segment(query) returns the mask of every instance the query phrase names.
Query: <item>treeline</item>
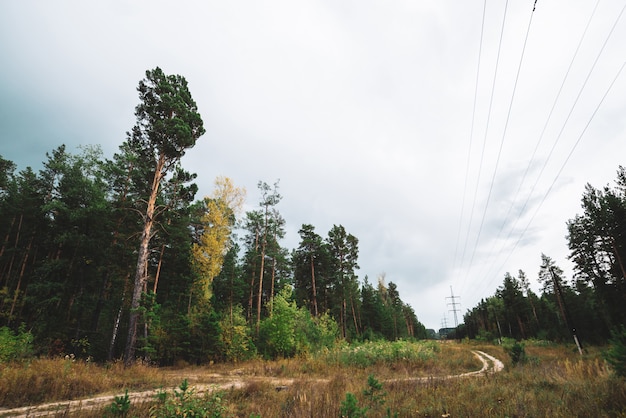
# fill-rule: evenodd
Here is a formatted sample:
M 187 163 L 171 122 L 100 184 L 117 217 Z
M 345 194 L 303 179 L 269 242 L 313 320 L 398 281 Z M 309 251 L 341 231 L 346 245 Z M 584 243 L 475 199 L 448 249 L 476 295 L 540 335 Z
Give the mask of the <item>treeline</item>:
M 277 184 L 258 183 L 262 198 L 257 209 L 240 215 L 245 193 L 226 178 L 217 178 L 213 195 L 196 201 L 195 175 L 184 171 L 179 159 L 204 131 L 183 77 L 165 75 L 158 69 L 148 72 L 139 85 L 140 103 L 136 109 L 137 123 L 112 159 L 104 158 L 99 147 L 84 147 L 74 155 L 61 146 L 50 152 L 38 174 L 29 167 L 18 172 L 15 163 L 0 157 L 0 326 L 33 334 L 36 352 L 45 355 L 71 354 L 102 360 L 133 356 L 168 365 L 178 360 L 201 362 L 212 360 L 236 360 L 255 355 L 288 356 L 326 346 L 341 338 L 348 340 L 425 338 L 425 330 L 410 306 L 401 301 L 396 285 L 381 278 L 376 285 L 357 279 L 358 239 L 337 224 L 322 238 L 312 225 L 302 225 L 298 249 L 284 249 L 285 222 L 278 209 L 281 198 Z
M 574 275 L 569 280 L 550 257 L 542 254 L 537 278 L 541 286 L 540 295 L 531 290 L 529 277 L 521 269 L 516 277 L 507 272 L 502 285 L 493 296 L 483 300 L 465 315 L 465 324 L 458 330 L 459 335 L 492 340 L 505 336 L 517 339 L 534 338 L 561 341 L 572 341 L 572 330 L 583 343 L 603 343 L 609 339 L 612 331 L 619 331 L 626 323 L 626 188 L 626 170 L 620 165 L 614 187 L 606 186 L 600 190 L 588 184 L 582 197 L 583 212 L 567 222 L 567 239 L 570 252 L 569 258 L 574 264 Z

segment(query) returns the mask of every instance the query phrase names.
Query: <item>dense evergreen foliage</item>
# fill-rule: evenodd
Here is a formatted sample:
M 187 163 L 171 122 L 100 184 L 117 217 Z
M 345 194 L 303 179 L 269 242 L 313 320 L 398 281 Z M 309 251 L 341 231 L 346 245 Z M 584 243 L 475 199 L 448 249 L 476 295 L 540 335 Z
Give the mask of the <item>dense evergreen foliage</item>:
M 238 217 L 243 197 L 242 189 L 235 188 L 228 178 L 219 178 L 215 194 L 196 202 L 195 175 L 184 171 L 179 159 L 205 130 L 184 78 L 166 75 L 158 68 L 148 72 L 139 85 L 140 104 L 136 108 L 137 123 L 111 159 L 105 158 L 98 146 L 84 147 L 74 156 L 62 145 L 48 153 L 39 174 L 28 168 L 18 172 L 15 163 L 0 157 L 0 323 L 5 341 L 22 341 L 16 336 L 28 336 L 37 355 L 75 355 L 107 361 L 125 356 L 128 363 L 138 356 L 165 365 L 180 360 L 197 363 L 213 360 L 237 361 L 259 354 L 270 357 L 294 355 L 332 345 L 337 339 L 424 338 L 426 333 L 411 308 L 400 300 L 396 286 L 381 279 L 376 290 L 366 281 L 361 287 L 357 277 L 358 239 L 336 224 L 324 239 L 309 225 L 302 225 L 300 246 L 293 250 L 282 247 L 286 223 L 279 211 L 279 184 L 259 182 L 260 206 Z
M 0 328 L 5 344 L 27 341 L 37 354 L 91 357 L 100 360 L 141 357 L 165 365 L 181 360 L 197 363 L 213 360 L 238 361 L 257 355 L 283 358 L 331 346 L 337 339 L 359 340 L 426 338 L 426 331 L 410 306 L 402 301 L 395 282 L 386 283 L 384 273 L 374 283 L 358 277 L 359 240 L 341 225 L 334 225 L 324 238 L 311 224 L 301 225 L 298 248 L 283 248 L 286 221 L 280 213 L 279 183 L 258 182 L 261 197 L 257 209 L 239 215 L 244 193 L 225 178 L 219 178 L 213 195 L 197 202 L 195 176 L 181 168 L 180 158 L 205 130 L 183 77 L 164 75 L 159 68 L 148 72 L 139 87 L 141 104 L 136 107 L 137 124 L 110 160 L 95 146 L 83 147 L 74 155 L 62 145 L 48 153 L 38 174 L 29 167 L 18 172 L 15 163 L 0 157 Z M 584 342 L 605 342 L 613 330 L 626 326 L 626 169 L 619 167 L 616 186 L 598 190 L 588 184 L 582 199 L 583 213 L 567 222 L 570 256 L 575 265 L 575 276 L 568 279 L 550 257 L 542 254 L 538 277 L 542 287 L 540 294 L 533 293 L 527 273 L 505 274 L 502 286 L 467 313 L 456 335 L 495 340 L 502 337 L 570 340 L 573 329 Z
M 460 334 L 474 338 L 495 339 L 508 336 L 515 339 L 536 338 L 557 341 L 573 341 L 574 334 L 581 342 L 592 343 L 606 342 L 613 335 L 624 335 L 621 331 L 626 324 L 626 207 L 626 169 L 619 167 L 615 186 L 597 189 L 590 185 L 586 186 L 582 199 L 583 212 L 567 222 L 569 253 L 574 265 L 574 276 L 568 279 L 550 257 L 542 254 L 537 279 L 542 286 L 539 295 L 531 290 L 528 276 L 520 269 L 517 278 L 506 272 L 502 285 L 493 296 L 483 300 L 465 315 L 465 325 L 458 330 Z

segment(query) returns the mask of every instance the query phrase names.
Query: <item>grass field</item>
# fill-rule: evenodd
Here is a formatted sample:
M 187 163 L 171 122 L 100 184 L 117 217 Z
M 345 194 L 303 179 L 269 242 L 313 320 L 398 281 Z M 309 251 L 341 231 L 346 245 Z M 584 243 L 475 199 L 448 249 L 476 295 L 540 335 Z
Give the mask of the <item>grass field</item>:
M 65 359 L 37 359 L 4 367 L 0 373 L 0 406 L 8 408 L 69 399 L 79 399 L 105 393 L 118 396 L 117 401 L 110 401 L 91 410 L 83 409 L 72 416 L 184 416 L 240 417 L 327 417 L 349 416 L 452 417 L 519 417 L 626 416 L 626 382 L 614 375 L 602 358 L 600 349 L 589 348 L 582 358 L 572 347 L 529 342 L 525 344 L 526 361 L 514 366 L 505 350 L 501 346 L 428 342 L 396 342 L 392 343 L 371 343 L 358 346 L 342 346 L 333 351 L 302 358 L 273 361 L 256 360 L 238 364 L 219 364 L 197 367 L 185 366 L 163 369 L 139 365 L 126 369 L 119 364 L 99 365 Z M 471 350 L 482 350 L 502 360 L 506 367 L 501 373 L 488 373 L 475 377 L 444 379 L 438 378 L 480 369 L 482 364 Z M 131 403 L 123 397 L 126 389 L 130 392 L 152 388 L 164 388 L 146 401 Z M 208 391 L 212 385 L 222 385 L 220 390 Z M 174 391 L 185 380 L 187 386 Z M 59 410 L 58 416 L 67 416 L 66 411 Z

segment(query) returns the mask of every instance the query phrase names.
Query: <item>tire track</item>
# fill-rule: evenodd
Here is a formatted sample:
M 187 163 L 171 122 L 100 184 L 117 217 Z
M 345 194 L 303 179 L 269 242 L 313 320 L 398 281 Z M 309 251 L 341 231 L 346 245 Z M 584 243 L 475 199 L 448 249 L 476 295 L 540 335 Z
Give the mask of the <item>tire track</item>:
M 54 416 L 58 415 L 67 416 L 78 412 L 102 408 L 112 403 L 118 395 L 104 395 L 80 400 L 62 401 L 3 410 L 0 408 L 0 417 L 13 417 L 18 418 Z M 225 381 L 218 383 L 193 385 L 194 391 L 197 395 L 218 390 L 241 389 L 253 382 L 262 382 L 271 383 L 282 389 L 286 388 L 294 383 L 297 379 L 291 379 L 264 377 L 248 377 L 243 376 L 236 378 L 221 378 Z M 471 351 L 482 363 L 481 370 L 454 375 L 435 377 L 406 378 L 386 380 L 384 382 L 419 381 L 446 380 L 451 379 L 485 375 L 499 372 L 504 369 L 504 364 L 498 359 L 482 351 L 475 350 Z M 178 387 L 132 392 L 127 393 L 131 403 L 139 403 L 153 400 L 156 395 L 164 390 L 171 391 L 179 388 Z

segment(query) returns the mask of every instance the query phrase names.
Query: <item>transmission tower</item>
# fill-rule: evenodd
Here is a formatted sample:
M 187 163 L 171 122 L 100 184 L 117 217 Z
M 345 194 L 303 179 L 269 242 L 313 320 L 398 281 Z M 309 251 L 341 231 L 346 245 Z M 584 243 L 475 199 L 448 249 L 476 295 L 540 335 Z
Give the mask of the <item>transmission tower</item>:
M 458 327 L 458 323 L 457 312 L 460 312 L 460 309 L 457 308 L 457 306 L 460 306 L 460 302 L 456 302 L 456 299 L 460 299 L 460 297 L 459 296 L 455 296 L 452 289 L 452 286 L 450 286 L 451 293 L 451 297 L 446 297 L 446 299 L 450 299 L 452 301 L 447 303 L 448 306 L 452 306 L 452 309 L 449 311 L 454 313 L 454 318 L 455 328 Z
M 447 319 L 444 313 L 444 316 L 441 322 L 441 328 L 444 329 L 448 327 L 447 323 Z

